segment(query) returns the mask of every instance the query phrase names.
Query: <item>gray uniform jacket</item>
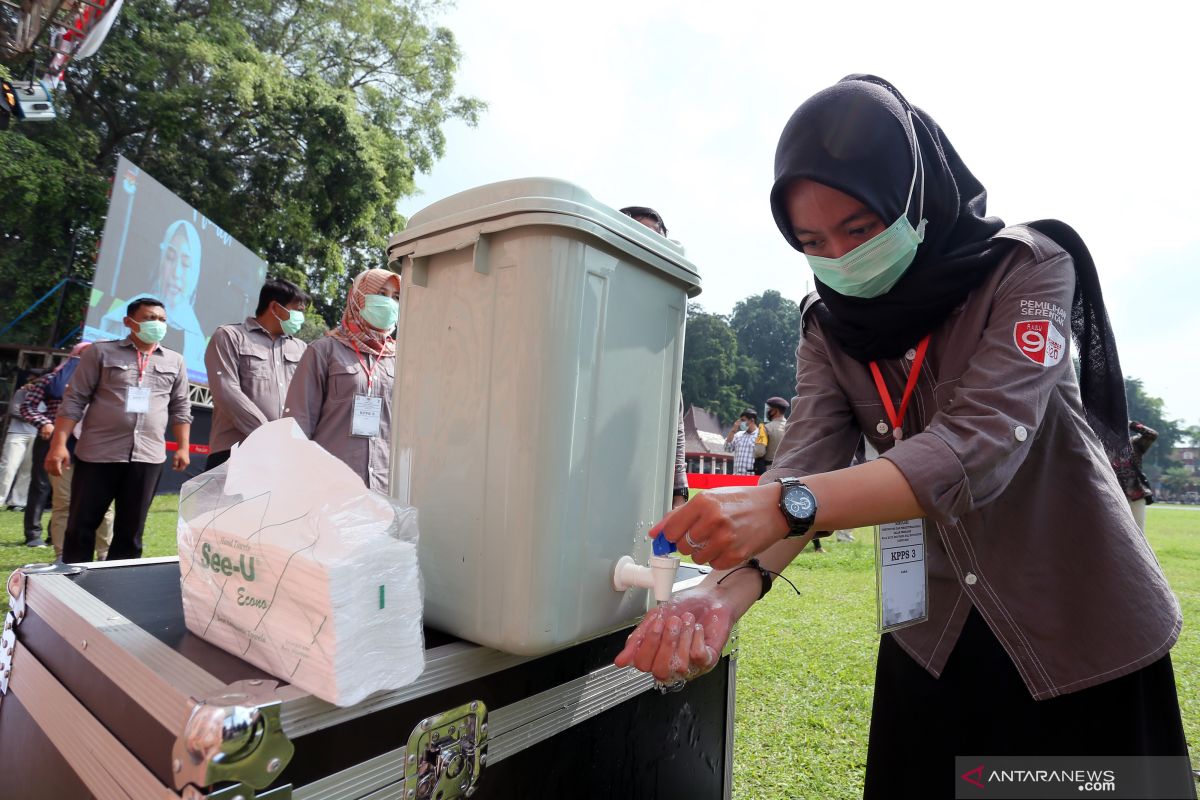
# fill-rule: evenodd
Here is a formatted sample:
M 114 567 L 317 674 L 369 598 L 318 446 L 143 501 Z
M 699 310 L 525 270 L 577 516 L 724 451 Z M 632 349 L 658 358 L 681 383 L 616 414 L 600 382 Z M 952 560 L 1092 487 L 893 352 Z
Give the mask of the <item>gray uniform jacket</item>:
M 900 646 L 932 675 L 939 676 L 973 606 L 978 610 L 1011 658 L 1034 699 L 1046 699 L 1097 685 L 1137 670 L 1163 657 L 1178 638 L 1182 623 L 1181 609 L 1130 510 L 1101 446 L 1083 417 L 1079 387 L 1070 357 L 1070 315 L 1076 278 L 1071 257 L 1049 238 L 1022 226 L 998 234 L 1022 242 L 934 333 L 904 422 L 905 438 L 896 443 L 868 367 L 840 351 L 811 315 L 806 319 L 797 351 L 797 395 L 783 441 L 764 482 L 847 467 L 862 435 L 903 473 L 926 514 L 929 620 L 893 634 Z M 912 354 L 879 364 L 896 406 L 912 361 Z
M 351 467 L 372 490 L 388 492 L 390 476 L 390 417 L 396 357 L 380 359 L 373 372 L 369 394 L 383 397 L 379 435 L 372 438 L 351 436 L 355 396 L 368 394 L 368 383 L 366 371 L 356 351 L 335 338 L 326 336 L 309 345 L 294 374 L 285 399 L 284 415 L 293 417 L 307 436 Z M 363 352 L 362 359 L 374 365 L 376 359 Z
M 768 442 L 766 448 L 764 456 L 765 460 L 769 463 L 773 462 L 779 447 L 782 442 L 787 420 L 783 417 L 777 417 L 776 419 L 765 424 Z
M 161 463 L 166 460 L 165 435 L 168 424 L 191 423 L 187 373 L 183 355 L 158 346 L 146 360 L 144 372 L 139 376 L 138 352 L 130 338 L 116 341 L 98 342 L 83 352 L 57 415 L 84 422 L 75 453 L 82 461 L 107 463 L 120 462 Z M 125 412 L 127 390 L 140 384 L 149 389 L 149 410 L 146 414 Z
M 20 414 L 20 407 L 26 396 L 27 390 L 22 386 L 15 391 L 9 401 L 8 409 L 10 418 L 6 435 L 34 435 L 38 433 L 38 428 L 24 419 Z
M 213 453 L 225 451 L 240 443 L 259 426 L 282 417 L 285 396 L 292 377 L 306 349 L 305 343 L 295 337 L 284 335 L 273 338 L 254 317 L 248 317 L 244 322 L 218 327 L 207 347 L 205 355 L 205 364 L 213 400 L 213 413 L 210 446 Z

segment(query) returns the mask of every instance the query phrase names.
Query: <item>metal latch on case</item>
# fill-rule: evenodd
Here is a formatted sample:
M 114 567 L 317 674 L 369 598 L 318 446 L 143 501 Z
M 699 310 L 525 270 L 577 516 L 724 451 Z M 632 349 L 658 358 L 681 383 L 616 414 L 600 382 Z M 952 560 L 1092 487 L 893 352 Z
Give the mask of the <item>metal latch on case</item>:
M 242 783 L 255 789 L 265 789 L 272 784 L 293 757 L 294 747 L 283 732 L 279 715 L 281 704 L 274 695 L 275 681 L 249 680 L 230 684 L 222 694 L 207 698 L 195 707 L 180 739 L 175 743 L 172 766 L 177 789 L 189 785 L 204 787 L 227 781 Z
M 481 700 L 472 702 L 422 720 L 411 733 L 406 750 L 404 800 L 452 800 L 473 795 L 487 758 L 487 707 Z

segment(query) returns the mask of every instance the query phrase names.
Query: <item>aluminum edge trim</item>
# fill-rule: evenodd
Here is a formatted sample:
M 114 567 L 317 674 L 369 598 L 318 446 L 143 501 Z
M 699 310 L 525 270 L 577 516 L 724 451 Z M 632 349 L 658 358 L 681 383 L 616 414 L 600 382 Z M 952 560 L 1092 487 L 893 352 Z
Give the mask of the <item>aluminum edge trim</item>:
M 653 687 L 653 677 L 629 667 L 623 668 L 608 665 L 589 674 L 488 713 L 488 764 L 493 764 L 630 699 Z M 293 793 L 294 800 L 382 800 L 404 797 L 403 782 L 406 748 L 402 747 L 297 789 Z
M 11 689 L 20 699 L 33 721 L 44 733 L 58 751 L 68 757 L 72 769 L 89 791 L 100 797 L 119 797 L 131 800 L 178 800 L 178 795 L 165 787 L 85 708 L 57 680 L 33 654 L 18 643 L 13 651 L 15 665 Z M 13 780 L 15 776 L 5 776 L 5 783 Z
M 61 575 L 31 575 L 27 587 L 30 605 L 54 632 L 99 670 L 117 680 L 129 697 L 168 730 L 181 733 L 194 706 L 193 695 L 201 697 L 222 689 L 224 684 L 180 655 Z
M 204 697 L 224 691 L 226 684 L 190 660 L 164 644 L 114 609 L 75 584 L 67 575 L 29 575 L 30 594 L 35 600 L 42 594 L 52 597 L 64 606 L 65 610 L 99 633 L 103 633 L 184 695 Z M 49 625 L 62 635 L 54 619 L 45 619 Z
M 369 794 L 399 783 L 402 792 L 405 770 L 406 746 L 383 754 L 294 790 L 292 796 L 294 800 L 357 800 Z
M 653 677 L 630 668 L 619 669 L 610 665 L 577 679 L 488 713 L 488 764 L 492 764 L 565 730 L 637 695 L 653 686 Z M 381 800 L 403 797 L 406 748 L 402 747 L 294 790 L 293 800 Z
M 456 642 L 427 651 L 425 669 L 416 681 L 403 688 L 370 697 L 351 707 L 341 708 L 311 696 L 284 701 L 281 711 L 281 722 L 285 733 L 291 740 L 446 688 L 453 687 L 502 670 L 533 660 L 534 657 L 513 655 L 465 642 Z
M 95 562 L 79 563 L 74 566 L 84 567 L 86 570 L 105 569 L 119 567 L 129 567 L 150 564 L 178 563 L 178 555 L 172 556 L 153 557 Z
M 654 682 L 652 676 L 629 667 L 619 669 L 611 664 L 588 675 L 489 713 L 488 763 L 493 764 L 611 708 L 651 688 Z
M 490 713 L 489 720 L 490 738 L 494 739 L 564 708 L 569 704 L 586 706 L 597 698 L 619 691 L 643 678 L 652 684 L 653 680 L 648 674 L 637 671 L 630 667 L 624 669 L 609 665 L 589 674 L 552 688 Z

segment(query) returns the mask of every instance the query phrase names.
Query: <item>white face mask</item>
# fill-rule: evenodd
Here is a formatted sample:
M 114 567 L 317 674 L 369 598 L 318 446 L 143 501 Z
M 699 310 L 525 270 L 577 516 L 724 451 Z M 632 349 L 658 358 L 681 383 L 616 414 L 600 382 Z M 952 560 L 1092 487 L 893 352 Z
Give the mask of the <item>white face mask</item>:
M 923 217 L 924 176 L 919 146 L 911 111 L 909 117 L 914 145 L 914 169 L 905 209 L 898 219 L 885 230 L 839 258 L 827 258 L 809 255 L 805 256 L 817 279 L 840 295 L 872 299 L 888 292 L 900 279 L 914 260 L 918 247 L 923 240 L 927 221 Z M 915 230 L 907 218 L 919 171 L 922 175 L 919 211 L 920 222 Z

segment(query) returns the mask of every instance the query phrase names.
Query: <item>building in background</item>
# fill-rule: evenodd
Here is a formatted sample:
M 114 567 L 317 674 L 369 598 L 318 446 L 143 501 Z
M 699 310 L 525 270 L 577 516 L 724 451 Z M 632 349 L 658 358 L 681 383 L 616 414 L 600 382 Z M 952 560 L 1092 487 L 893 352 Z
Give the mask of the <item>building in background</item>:
M 688 473 L 713 474 L 732 474 L 732 454 L 725 451 L 725 437 L 719 421 L 715 415 L 705 409 L 695 406 L 688 406 L 685 411 L 684 419 L 685 439 L 685 454 Z
M 1172 447 L 1167 456 L 1170 464 L 1159 480 L 1160 484 L 1156 491 L 1158 498 L 1164 501 L 1194 504 L 1200 503 L 1200 446 Z

